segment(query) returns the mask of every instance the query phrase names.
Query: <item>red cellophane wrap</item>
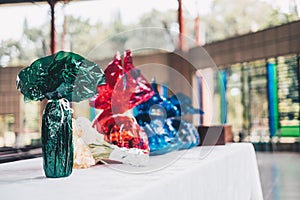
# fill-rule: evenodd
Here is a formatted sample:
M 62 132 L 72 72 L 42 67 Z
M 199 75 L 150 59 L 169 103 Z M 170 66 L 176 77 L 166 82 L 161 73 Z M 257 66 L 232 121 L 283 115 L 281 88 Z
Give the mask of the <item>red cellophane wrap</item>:
M 122 65 L 121 56 L 117 53 L 113 60 L 104 71 L 105 72 L 106 84 L 98 86 L 98 95 L 94 98 L 90 100 L 90 105 L 98 109 L 102 109 L 103 111 L 94 121 L 93 126 L 95 126 L 98 132 L 105 135 L 105 140 L 120 147 L 137 148 L 149 151 L 147 136 L 135 121 L 133 117 L 122 115 L 123 113 L 148 100 L 152 97 L 154 93 L 152 90 L 150 85 L 142 75 L 139 70 L 133 66 L 131 52 L 127 50 L 124 56 L 124 64 Z
M 94 123 L 98 132 L 104 134 L 104 139 L 109 142 L 120 147 L 132 148 L 136 148 L 144 150 L 149 153 L 148 139 L 145 133 L 136 122 L 133 117 L 126 116 L 126 115 L 119 114 L 105 113 L 111 111 L 104 111 Z

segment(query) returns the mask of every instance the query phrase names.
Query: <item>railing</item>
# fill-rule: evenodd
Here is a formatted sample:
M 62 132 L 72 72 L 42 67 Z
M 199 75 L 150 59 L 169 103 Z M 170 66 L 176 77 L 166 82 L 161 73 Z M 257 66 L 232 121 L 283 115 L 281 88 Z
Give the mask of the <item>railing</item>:
M 28 159 L 32 158 L 41 157 L 42 153 L 42 151 L 41 146 L 32 146 L 28 147 L 17 148 L 11 147 L 1 147 L 0 150 L 0 163 L 10 162 L 19 160 Z

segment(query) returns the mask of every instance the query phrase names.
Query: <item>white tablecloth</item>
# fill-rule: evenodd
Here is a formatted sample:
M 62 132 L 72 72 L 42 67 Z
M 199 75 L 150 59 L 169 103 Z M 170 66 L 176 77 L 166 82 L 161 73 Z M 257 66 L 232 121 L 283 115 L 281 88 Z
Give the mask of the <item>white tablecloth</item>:
M 228 144 L 224 146 L 206 147 L 199 147 L 186 151 L 179 151 L 160 156 L 151 156 L 149 166 L 145 167 L 134 167 L 122 164 L 104 165 L 98 165 L 88 169 L 75 169 L 70 177 L 57 179 L 51 179 L 45 178 L 42 167 L 42 158 L 0 164 L 0 199 L 5 200 L 15 199 L 30 200 L 36 199 L 43 200 L 63 200 L 92 199 L 107 200 L 116 199 L 131 200 L 135 199 L 148 200 L 155 200 L 159 199 L 166 200 L 196 200 L 200 199 L 207 200 L 258 200 L 263 199 L 261 188 L 255 153 L 252 144 L 244 143 L 237 144 Z

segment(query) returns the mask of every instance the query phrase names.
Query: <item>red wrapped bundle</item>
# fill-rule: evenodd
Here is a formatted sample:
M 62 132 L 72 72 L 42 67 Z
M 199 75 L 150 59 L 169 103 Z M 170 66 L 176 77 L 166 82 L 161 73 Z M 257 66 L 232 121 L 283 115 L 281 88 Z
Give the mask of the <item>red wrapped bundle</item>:
M 133 117 L 126 116 L 121 114 L 150 99 L 154 93 L 150 85 L 142 75 L 139 70 L 133 66 L 131 52 L 127 50 L 124 56 L 124 65 L 122 65 L 121 57 L 118 53 L 105 70 L 106 85 L 98 86 L 98 94 L 94 99 L 90 100 L 90 105 L 98 109 L 102 109 L 103 111 L 94 121 L 93 126 L 95 126 L 98 132 L 105 135 L 105 140 L 120 147 L 135 148 L 143 149 L 149 152 L 148 142 L 146 134 L 144 132 L 135 121 Z
M 116 55 L 113 60 L 104 71 L 107 84 L 98 86 L 98 96 L 90 101 L 90 105 L 98 109 L 111 109 L 114 114 L 119 113 L 123 113 L 131 109 L 139 104 L 144 102 L 150 99 L 154 94 L 149 83 L 147 81 L 142 75 L 139 70 L 135 68 L 132 62 L 132 58 L 131 51 L 127 50 L 124 57 L 124 65 L 122 66 L 121 58 L 119 54 Z
M 110 62 L 108 66 L 105 70 L 104 72 L 105 74 L 106 84 L 105 84 L 98 87 L 97 86 L 98 94 L 95 98 L 91 99 L 90 100 L 90 105 L 98 109 L 103 109 L 107 110 L 111 109 L 111 101 L 112 95 L 116 82 L 120 80 L 121 79 L 123 75 L 123 71 L 121 58 L 119 53 L 117 53 L 112 62 Z

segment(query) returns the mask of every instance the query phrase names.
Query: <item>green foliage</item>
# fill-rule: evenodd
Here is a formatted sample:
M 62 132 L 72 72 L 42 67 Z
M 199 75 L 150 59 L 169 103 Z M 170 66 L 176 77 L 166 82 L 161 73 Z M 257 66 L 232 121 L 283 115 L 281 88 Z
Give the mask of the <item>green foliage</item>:
M 97 23 L 92 25 L 89 20 L 78 18 L 76 18 L 72 16 L 66 16 L 67 35 L 69 36 L 70 50 L 82 55 L 86 56 L 89 52 L 90 50 L 94 48 L 95 45 L 104 39 L 103 25 L 101 23 Z M 58 42 L 61 44 L 64 42 L 62 40 Z
M 173 10 L 170 10 L 166 12 L 162 12 L 155 10 L 150 11 L 152 12 L 147 13 L 140 18 L 138 25 L 144 27 L 158 27 L 162 28 L 164 27 L 163 22 L 167 23 L 165 24 L 170 24 L 176 22 L 177 18 L 177 11 Z
M 13 58 L 17 57 L 21 54 L 20 49 L 21 44 L 17 41 L 12 40 L 10 39 L 11 40 L 2 41 L 0 47 L 0 66 L 5 66 L 9 64 L 14 64 L 15 60 L 11 58 Z
M 209 15 L 200 17 L 206 23 L 207 42 L 210 42 L 227 38 L 271 27 L 287 23 L 293 21 L 298 20 L 299 18 L 296 12 L 290 14 L 282 13 L 278 8 L 274 8 L 269 4 L 265 2 L 256 0 L 242 0 L 244 1 L 236 0 L 214 0 L 212 6 L 212 11 Z
M 277 9 L 273 9 L 270 14 L 267 21 L 263 24 L 262 24 L 261 28 L 263 29 L 272 27 L 276 26 L 290 22 L 294 21 L 299 20 L 299 18 L 296 12 L 292 13 L 283 13 L 281 12 Z

